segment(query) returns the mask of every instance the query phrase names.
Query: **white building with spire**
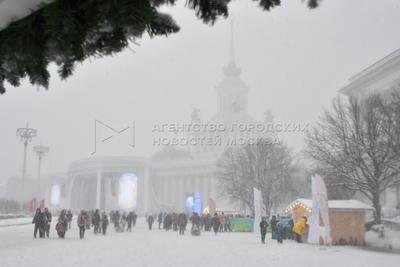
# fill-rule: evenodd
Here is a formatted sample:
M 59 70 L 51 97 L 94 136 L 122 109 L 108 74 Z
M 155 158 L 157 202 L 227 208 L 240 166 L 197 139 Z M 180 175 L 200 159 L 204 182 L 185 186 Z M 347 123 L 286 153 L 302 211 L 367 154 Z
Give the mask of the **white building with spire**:
M 241 211 L 240 204 L 231 202 L 228 198 L 220 195 L 217 185 L 216 170 L 218 160 L 227 147 L 243 144 L 251 139 L 255 140 L 260 137 L 270 137 L 271 133 L 253 127 L 257 125 L 263 125 L 250 116 L 248 112 L 248 94 L 250 90 L 240 77 L 241 70 L 237 65 L 235 59 L 233 28 L 232 24 L 230 40 L 229 61 L 227 66 L 223 68 L 224 77 L 215 88 L 217 99 L 216 113 L 209 121 L 201 121 L 196 109 L 192 115 L 192 125 L 203 125 L 202 131 L 191 131 L 188 136 L 205 140 L 211 140 L 215 142 L 208 145 L 200 142 L 190 146 L 167 146 L 153 156 L 151 162 L 151 181 L 154 197 L 152 205 L 153 210 L 171 210 L 180 211 L 185 210 L 186 200 L 190 193 L 198 192 L 201 197 L 201 203 L 202 211 L 209 211 L 213 213 L 213 209 L 229 211 Z
M 66 181 L 53 184 L 47 190 L 47 203 L 53 202 L 61 207 L 68 208 L 75 210 L 96 208 L 104 210 L 127 209 L 134 209 L 139 213 L 165 211 L 173 211 L 177 212 L 195 210 L 199 212 L 212 212 L 216 210 L 233 211 L 241 211 L 241 204 L 233 203 L 219 193 L 216 175 L 217 163 L 222 154 L 227 147 L 246 143 L 251 139 L 256 140 L 260 137 L 271 137 L 270 133 L 253 128 L 256 124 L 263 125 L 251 117 L 248 112 L 248 97 L 249 89 L 240 77 L 241 70 L 237 65 L 235 59 L 233 31 L 232 27 L 230 42 L 229 62 L 223 69 L 224 76 L 215 88 L 217 100 L 216 113 L 210 120 L 200 121 L 198 109 L 192 113 L 190 125 L 194 126 L 191 130 L 183 133 L 185 138 L 197 140 L 212 140 L 211 143 L 197 142 L 186 145 L 167 145 L 157 152 L 149 159 L 129 157 L 106 157 L 98 158 L 94 157 L 76 161 L 70 164 Z M 197 131 L 193 129 L 202 129 Z

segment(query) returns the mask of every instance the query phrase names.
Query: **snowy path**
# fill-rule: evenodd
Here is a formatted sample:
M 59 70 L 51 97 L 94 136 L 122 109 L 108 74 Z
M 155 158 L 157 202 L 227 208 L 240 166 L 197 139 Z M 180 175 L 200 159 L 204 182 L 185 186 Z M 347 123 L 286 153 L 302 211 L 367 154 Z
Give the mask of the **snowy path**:
M 94 236 L 92 231 L 88 232 L 85 240 L 79 240 L 76 226 L 68 232 L 66 240 L 61 240 L 55 237 L 54 227 L 52 227 L 51 240 L 32 238 L 33 225 L 5 227 L 0 228 L 0 267 L 7 267 L 50 267 L 74 266 L 96 267 L 111 266 L 117 267 L 132 266 L 171 266 L 175 267 L 186 266 L 219 266 L 275 266 L 316 267 L 322 266 L 353 267 L 399 266 L 400 260 L 400 255 L 366 251 L 358 248 L 348 247 L 336 247 L 325 249 L 303 244 L 299 244 L 289 241 L 281 245 L 268 239 L 267 245 L 261 245 L 256 235 L 241 233 L 223 233 L 216 237 L 209 233 L 203 233 L 199 238 L 188 235 L 180 236 L 175 232 L 167 232 L 156 229 L 150 232 L 146 229 L 143 221 L 140 221 L 132 233 L 114 233 L 110 226 L 110 233 L 106 236 Z

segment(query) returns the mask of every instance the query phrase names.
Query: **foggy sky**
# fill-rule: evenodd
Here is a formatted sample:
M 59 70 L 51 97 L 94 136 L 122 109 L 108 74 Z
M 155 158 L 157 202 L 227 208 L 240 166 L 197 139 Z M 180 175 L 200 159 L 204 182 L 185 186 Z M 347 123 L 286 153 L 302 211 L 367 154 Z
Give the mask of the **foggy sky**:
M 28 153 L 28 173 L 35 177 L 37 169 L 37 158 L 32 150 L 32 146 L 41 143 L 50 147 L 50 153 L 45 157 L 42 165 L 44 173 L 55 172 L 65 172 L 69 163 L 76 159 L 89 157 L 93 149 L 93 120 L 98 119 L 118 127 L 133 119 L 136 123 L 136 148 L 130 148 L 122 135 L 113 142 L 98 147 L 97 155 L 126 155 L 149 156 L 158 148 L 151 145 L 151 129 L 155 123 L 188 122 L 193 108 L 200 108 L 200 118 L 208 121 L 216 112 L 216 93 L 214 88 L 224 78 L 222 68 L 228 63 L 229 22 L 220 18 L 212 28 L 196 18 L 193 11 L 183 7 L 183 0 L 177 6 L 162 8 L 175 18 L 181 27 L 181 31 L 168 37 L 146 38 L 137 41 L 141 46 L 131 45 L 135 53 L 128 49 L 114 56 L 88 61 L 77 67 L 72 77 L 65 81 L 60 81 L 53 65 L 49 91 L 38 89 L 25 81 L 19 88 L 8 87 L 5 95 L 0 96 L 0 117 L 1 127 L 0 150 L 0 184 L 13 175 L 21 175 L 23 145 L 14 133 L 18 127 L 23 127 L 27 121 L 38 130 L 38 137 L 31 142 Z M 235 33 L 236 61 L 242 69 L 242 79 L 249 87 L 249 113 L 256 119 L 262 122 L 266 110 L 271 109 L 277 122 L 315 123 L 323 108 L 327 108 L 340 89 L 346 85 L 348 78 L 400 47 L 400 37 L 398 29 L 400 22 L 400 2 L 396 0 L 324 0 L 318 9 L 310 10 L 299 0 L 285 0 L 283 5 L 268 12 L 262 11 L 252 0 L 233 1 L 230 8 L 236 20 Z M 297 152 L 304 146 L 302 134 L 288 134 L 284 139 Z

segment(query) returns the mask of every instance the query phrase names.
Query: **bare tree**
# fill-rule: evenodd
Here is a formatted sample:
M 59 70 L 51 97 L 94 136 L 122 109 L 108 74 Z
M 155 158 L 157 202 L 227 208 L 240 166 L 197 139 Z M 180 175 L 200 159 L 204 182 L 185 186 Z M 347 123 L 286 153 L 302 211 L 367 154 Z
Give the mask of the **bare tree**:
M 254 144 L 249 144 L 230 148 L 225 151 L 218 163 L 217 176 L 219 189 L 222 194 L 229 197 L 233 201 L 244 203 L 251 211 L 254 207 L 253 198 L 253 187 L 257 188 L 262 192 L 264 208 L 267 214 L 270 214 L 272 206 L 277 205 L 290 192 L 292 192 L 292 187 L 291 178 L 294 166 L 291 154 L 287 146 L 283 144 L 273 143 L 268 139 L 260 139 Z
M 320 121 L 309 133 L 306 140 L 308 146 L 307 153 L 316 163 L 316 168 L 329 179 L 336 179 L 336 185 L 361 192 L 370 200 L 375 209 L 375 223 L 381 223 L 381 209 L 380 196 L 384 190 L 396 184 L 400 172 L 399 125 L 400 112 L 398 95 L 393 95 L 390 101 L 378 95 L 372 95 L 362 100 L 350 99 L 350 103 L 344 103 L 339 97 L 333 101 L 333 111 L 325 111 Z

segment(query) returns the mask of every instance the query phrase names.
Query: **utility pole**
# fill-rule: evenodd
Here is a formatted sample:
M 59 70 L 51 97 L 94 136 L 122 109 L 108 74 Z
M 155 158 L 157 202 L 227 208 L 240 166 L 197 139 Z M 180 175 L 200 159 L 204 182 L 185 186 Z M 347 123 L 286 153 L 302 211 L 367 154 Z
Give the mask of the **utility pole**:
M 28 123 L 27 123 L 25 128 L 18 128 L 16 131 L 16 135 L 19 136 L 24 145 L 23 165 L 22 167 L 21 188 L 21 210 L 23 211 L 24 196 L 25 186 L 26 171 L 27 151 L 28 144 L 31 140 L 31 139 L 37 135 L 37 130 L 29 127 Z
M 45 154 L 49 152 L 49 147 L 44 146 L 41 144 L 37 146 L 34 146 L 33 148 L 36 153 L 38 157 L 38 178 L 37 176 L 38 184 L 38 192 L 37 190 L 38 197 L 37 199 L 39 202 L 42 196 L 41 195 L 41 163 L 42 159 L 45 155 Z

